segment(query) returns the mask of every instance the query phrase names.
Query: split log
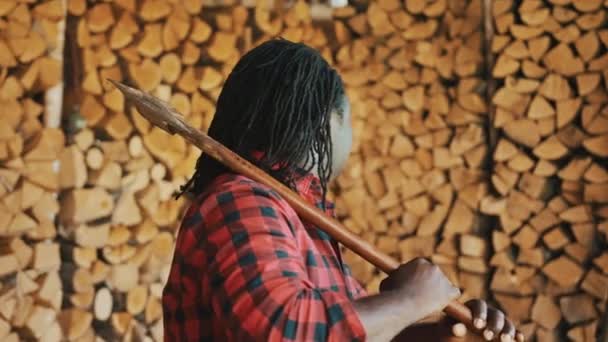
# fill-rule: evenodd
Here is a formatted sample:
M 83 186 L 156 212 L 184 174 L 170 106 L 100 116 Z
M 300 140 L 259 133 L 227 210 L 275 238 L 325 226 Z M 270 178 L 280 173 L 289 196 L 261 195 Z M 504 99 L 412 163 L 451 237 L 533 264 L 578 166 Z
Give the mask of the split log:
M 76 189 L 71 191 L 62 202 L 63 206 L 61 210 L 61 218 L 66 222 L 70 222 L 75 224 L 84 223 L 98 219 L 111 214 L 114 207 L 114 203 L 112 198 L 106 191 L 101 188 L 94 188 L 90 189 Z
M 69 309 L 61 312 L 58 317 L 58 320 L 61 326 L 64 335 L 69 339 L 76 339 L 83 336 L 89 328 L 93 317 L 91 313 L 78 309 Z
M 561 257 L 557 259 L 552 261 L 551 261 L 544 266 L 543 271 L 549 278 L 562 286 L 567 287 L 575 285 L 579 281 L 583 275 L 583 272 L 579 265 L 572 261 L 566 257 Z
M 97 291 L 95 296 L 94 307 L 94 318 L 100 321 L 105 321 L 109 319 L 112 313 L 113 305 L 113 300 L 111 291 L 108 288 L 104 287 Z

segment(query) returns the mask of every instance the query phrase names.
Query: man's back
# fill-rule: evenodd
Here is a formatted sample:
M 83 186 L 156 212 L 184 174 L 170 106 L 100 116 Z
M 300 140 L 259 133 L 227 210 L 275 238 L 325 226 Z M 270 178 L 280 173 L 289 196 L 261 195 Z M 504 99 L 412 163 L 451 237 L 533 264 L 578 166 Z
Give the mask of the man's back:
M 347 266 L 342 264 L 337 246 L 330 237 L 316 228 L 302 222 L 290 206 L 271 189 L 242 176 L 227 173 L 216 178 L 205 193 L 195 200 L 186 214 L 179 232 L 171 273 L 163 294 L 165 337 L 167 341 L 192 340 L 354 340 L 363 338 L 364 331 L 351 301 L 364 295 L 364 291 L 350 273 Z M 302 175 L 297 182 L 297 191 L 306 199 L 319 207 L 322 196 L 317 178 L 311 175 Z M 333 215 L 332 204 L 326 204 L 328 214 Z

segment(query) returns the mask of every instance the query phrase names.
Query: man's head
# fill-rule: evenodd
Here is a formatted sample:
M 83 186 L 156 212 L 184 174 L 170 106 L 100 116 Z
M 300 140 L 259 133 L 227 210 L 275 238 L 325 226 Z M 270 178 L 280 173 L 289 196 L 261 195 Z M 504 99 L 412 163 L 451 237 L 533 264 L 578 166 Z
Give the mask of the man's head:
M 293 186 L 295 171 L 302 169 L 307 172 L 313 172 L 318 176 L 325 192 L 328 181 L 339 173 L 346 161 L 351 149 L 352 133 L 349 101 L 345 94 L 341 78 L 317 51 L 303 44 L 299 44 L 276 38 L 264 43 L 245 54 L 228 77 L 217 102 L 216 112 L 207 132 L 211 137 L 289 186 Z M 202 154 L 197 163 L 196 173 L 186 186 L 196 194 L 200 193 L 211 180 L 226 170 L 223 166 L 208 156 Z

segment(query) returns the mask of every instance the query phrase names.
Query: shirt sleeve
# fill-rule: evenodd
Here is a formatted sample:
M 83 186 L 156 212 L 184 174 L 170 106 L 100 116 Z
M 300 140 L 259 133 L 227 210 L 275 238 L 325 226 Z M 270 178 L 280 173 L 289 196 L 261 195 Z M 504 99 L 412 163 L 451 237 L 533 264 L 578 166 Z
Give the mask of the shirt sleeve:
M 356 341 L 365 339 L 364 329 L 350 299 L 343 295 L 326 289 L 316 287 L 307 276 L 303 253 L 299 249 L 283 203 L 271 191 L 248 184 L 243 184 L 205 200 L 206 222 L 221 222 L 212 227 L 207 223 L 205 248 L 209 258 L 208 283 L 204 286 L 209 289 L 213 311 L 230 329 L 228 334 L 236 340 L 254 340 L 275 341 L 279 340 L 316 341 Z

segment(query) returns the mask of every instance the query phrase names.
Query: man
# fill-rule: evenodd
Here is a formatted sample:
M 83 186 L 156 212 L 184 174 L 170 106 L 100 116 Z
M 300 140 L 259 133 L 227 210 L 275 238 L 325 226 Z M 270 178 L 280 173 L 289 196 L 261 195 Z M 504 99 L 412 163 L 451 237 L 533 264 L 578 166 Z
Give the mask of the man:
M 443 308 L 460 294 L 437 267 L 421 259 L 404 264 L 385 279 L 378 295 L 367 295 L 342 261 L 337 243 L 320 230 L 301 220 L 290 206 L 274 191 L 241 175 L 235 174 L 208 156 L 202 155 L 197 163 L 195 174 L 185 187 L 195 198 L 185 216 L 178 235 L 172 267 L 163 295 L 165 337 L 166 341 L 269 341 L 286 340 L 309 341 L 389 341 L 402 332 L 401 337 L 407 338 L 407 327 Z M 333 216 L 333 204 L 326 200 L 327 185 L 342 169 L 350 152 L 352 139 L 350 108 L 340 77 L 316 51 L 304 45 L 278 39 L 261 44 L 243 56 L 227 79 L 217 104 L 217 110 L 208 132 L 210 136 L 296 191 L 309 202 Z M 490 308 L 482 301 L 469 302 L 478 328 L 485 328 L 487 336 L 511 340 L 514 334 L 513 326 L 500 311 Z

